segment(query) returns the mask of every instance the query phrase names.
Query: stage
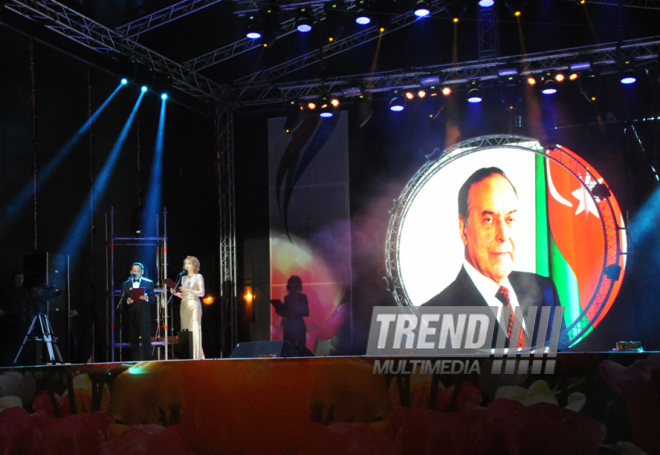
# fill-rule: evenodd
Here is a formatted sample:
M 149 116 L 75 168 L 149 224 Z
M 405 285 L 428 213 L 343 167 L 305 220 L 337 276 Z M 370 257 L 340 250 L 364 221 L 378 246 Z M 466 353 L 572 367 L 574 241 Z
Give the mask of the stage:
M 5 453 L 59 453 L 268 453 L 272 454 L 405 453 L 470 453 L 567 454 L 660 452 L 660 354 L 632 352 L 558 353 L 555 374 L 491 375 L 491 358 L 467 359 L 478 364 L 469 373 L 454 374 L 448 368 L 435 374 L 416 357 L 389 359 L 408 362 L 398 375 L 380 372 L 374 364 L 388 359 L 363 357 L 269 358 L 41 366 L 0 370 L 0 445 Z M 433 358 L 429 366 L 443 360 L 467 360 Z M 412 372 L 412 364 L 423 365 Z

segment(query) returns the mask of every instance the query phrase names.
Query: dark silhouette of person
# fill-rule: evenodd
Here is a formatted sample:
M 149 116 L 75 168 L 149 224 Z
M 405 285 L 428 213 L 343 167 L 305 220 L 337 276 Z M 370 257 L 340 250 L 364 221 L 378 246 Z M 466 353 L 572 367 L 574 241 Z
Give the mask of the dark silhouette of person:
M 288 294 L 285 296 L 283 304 L 280 300 L 271 300 L 277 314 L 282 317 L 283 339 L 293 345 L 298 351 L 301 356 L 308 355 L 308 351 L 306 347 L 306 325 L 303 318 L 309 316 L 309 308 L 307 296 L 301 293 L 303 288 L 301 278 L 294 275 L 289 278 L 287 284 L 287 288 Z
M 24 273 L 16 271 L 12 275 L 12 281 L 10 285 L 2 289 L 0 296 L 0 348 L 2 352 L 0 354 L 0 365 L 8 366 L 12 363 L 19 349 L 22 339 L 27 334 L 27 302 L 29 298 L 29 291 L 23 286 L 24 280 Z

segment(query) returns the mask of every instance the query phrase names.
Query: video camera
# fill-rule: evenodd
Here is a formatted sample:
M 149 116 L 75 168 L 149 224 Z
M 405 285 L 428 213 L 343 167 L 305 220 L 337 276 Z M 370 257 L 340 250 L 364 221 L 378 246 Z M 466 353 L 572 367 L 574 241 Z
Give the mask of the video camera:
M 39 313 L 46 313 L 46 301 L 59 296 L 63 293 L 53 285 L 42 285 L 30 289 L 30 297 L 28 303 L 31 307 L 33 305 L 32 312 Z

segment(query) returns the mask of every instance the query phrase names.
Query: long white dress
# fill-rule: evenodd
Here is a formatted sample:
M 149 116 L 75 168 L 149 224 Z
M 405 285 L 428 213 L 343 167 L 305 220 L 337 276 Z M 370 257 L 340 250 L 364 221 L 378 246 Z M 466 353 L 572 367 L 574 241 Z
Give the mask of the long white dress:
M 184 293 L 181 302 L 180 312 L 181 326 L 182 330 L 187 329 L 192 332 L 193 340 L 193 359 L 205 359 L 202 346 L 202 335 L 201 326 L 202 310 L 200 298 L 205 295 L 204 282 L 203 276 L 197 273 L 191 276 L 187 275 L 183 276 L 181 288 L 192 289 L 194 293 Z

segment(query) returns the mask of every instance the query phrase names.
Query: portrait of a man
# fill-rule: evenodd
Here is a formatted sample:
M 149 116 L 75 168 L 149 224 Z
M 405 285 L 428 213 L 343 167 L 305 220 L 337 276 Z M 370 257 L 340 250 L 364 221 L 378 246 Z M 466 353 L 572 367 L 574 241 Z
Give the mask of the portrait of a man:
M 460 188 L 458 198 L 458 223 L 460 238 L 464 247 L 464 261 L 456 279 L 441 292 L 424 304 L 428 306 L 484 306 L 499 307 L 503 306 L 522 307 L 525 314 L 528 307 L 555 306 L 560 305 L 556 288 L 552 280 L 534 273 L 515 271 L 517 220 L 519 213 L 518 195 L 514 185 L 502 170 L 496 167 L 480 168 L 470 176 Z

